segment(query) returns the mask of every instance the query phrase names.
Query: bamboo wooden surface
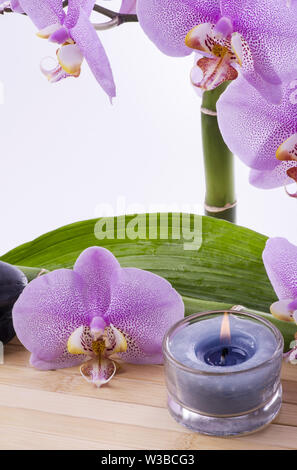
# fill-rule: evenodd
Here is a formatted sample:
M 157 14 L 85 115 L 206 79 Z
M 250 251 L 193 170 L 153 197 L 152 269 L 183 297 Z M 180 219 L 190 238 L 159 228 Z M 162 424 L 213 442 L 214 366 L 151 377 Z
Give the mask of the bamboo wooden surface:
M 166 393 L 162 366 L 141 366 L 125 365 L 109 385 L 97 390 L 82 379 L 77 368 L 45 372 L 35 370 L 28 365 L 29 353 L 14 339 L 5 349 L 5 364 L 0 366 L 0 449 L 87 449 L 91 450 L 136 449 L 187 450 L 198 449 L 297 449 L 297 366 L 283 365 L 283 375 L 284 402 L 281 412 L 273 424 L 261 431 L 244 437 L 231 439 L 213 438 L 193 433 L 176 423 L 169 415 L 166 408 Z

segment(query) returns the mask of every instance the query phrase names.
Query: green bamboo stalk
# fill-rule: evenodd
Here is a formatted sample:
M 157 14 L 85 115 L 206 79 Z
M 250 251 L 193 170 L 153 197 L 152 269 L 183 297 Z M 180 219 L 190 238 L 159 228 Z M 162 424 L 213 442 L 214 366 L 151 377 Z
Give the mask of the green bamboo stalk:
M 206 186 L 205 209 L 206 215 L 227 220 L 231 222 L 236 222 L 236 203 L 234 173 L 234 159 L 233 155 L 226 145 L 222 137 L 218 124 L 216 112 L 216 104 L 219 98 L 229 84 L 226 83 L 212 91 L 204 92 L 201 111 L 202 136 Z

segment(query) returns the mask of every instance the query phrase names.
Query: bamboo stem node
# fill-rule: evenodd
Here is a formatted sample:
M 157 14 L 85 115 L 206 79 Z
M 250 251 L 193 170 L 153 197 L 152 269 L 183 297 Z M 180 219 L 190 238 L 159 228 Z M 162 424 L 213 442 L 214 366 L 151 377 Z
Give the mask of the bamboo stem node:
M 209 116 L 217 117 L 217 112 L 204 107 L 201 107 L 201 113 Z
M 237 201 L 233 202 L 235 203 L 228 203 L 222 207 L 210 206 L 206 204 L 204 204 L 205 210 L 210 213 L 216 213 L 223 212 L 227 210 L 235 208 L 237 205 Z

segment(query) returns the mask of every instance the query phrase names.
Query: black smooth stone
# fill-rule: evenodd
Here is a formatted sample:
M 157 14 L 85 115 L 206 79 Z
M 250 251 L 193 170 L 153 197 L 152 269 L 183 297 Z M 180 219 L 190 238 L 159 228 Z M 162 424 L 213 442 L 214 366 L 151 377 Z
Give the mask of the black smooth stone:
M 27 277 L 16 267 L 0 261 L 0 341 L 5 344 L 13 338 L 15 334 L 12 321 L 12 311 L 14 304 L 27 284 Z
M 12 316 L 11 314 L 2 320 L 0 320 L 0 340 L 3 344 L 7 344 L 15 335 L 15 333 L 12 320 Z

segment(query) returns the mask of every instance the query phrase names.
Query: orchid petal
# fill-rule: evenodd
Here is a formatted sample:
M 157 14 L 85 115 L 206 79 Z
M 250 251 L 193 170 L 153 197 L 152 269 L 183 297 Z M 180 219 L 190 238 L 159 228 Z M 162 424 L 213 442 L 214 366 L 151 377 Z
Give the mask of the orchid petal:
M 296 247 L 283 238 L 273 238 L 268 240 L 263 255 L 263 259 L 266 270 L 273 287 L 280 300 L 293 299 L 297 299 L 297 247 Z
M 192 52 L 184 45 L 185 38 L 189 31 L 201 23 L 209 23 L 216 24 L 220 17 L 220 9 L 217 1 L 199 0 L 199 5 L 197 5 L 197 0 L 137 0 L 137 13 L 140 24 L 145 32 L 161 51 L 169 55 L 176 56 L 186 56 Z
M 81 253 L 74 266 L 74 271 L 80 275 L 86 284 L 86 295 L 88 299 L 88 310 L 90 318 L 104 315 L 108 309 L 111 299 L 111 284 L 116 280 L 117 274 L 120 270 L 120 264 L 113 255 L 109 251 L 102 247 L 90 247 Z
M 110 325 L 106 330 L 106 354 L 109 355 L 121 353 L 126 352 L 128 347 L 126 339 L 122 332 L 118 329 L 116 328 L 112 325 Z
M 89 17 L 91 14 L 93 9 L 96 2 L 96 0 L 80 0 L 81 4 L 81 7 L 84 11 L 86 16 Z
M 114 363 L 104 363 L 104 357 L 119 354 L 128 361 L 142 363 L 162 363 L 162 340 L 169 327 L 184 316 L 184 306 L 180 296 L 165 279 L 148 272 L 132 268 L 121 268 L 111 253 L 101 247 L 86 249 L 78 259 L 73 271 L 67 269 L 54 271 L 32 281 L 15 303 L 13 311 L 13 320 L 16 333 L 22 342 L 32 354 L 32 364 L 47 370 L 58 367 L 64 367 L 85 361 L 87 356 L 96 356 L 105 365 L 87 373 L 93 381 L 98 382 L 107 381 L 114 372 L 106 374 L 106 370 L 114 369 Z M 96 283 L 102 285 L 97 288 Z
M 92 383 L 99 387 L 109 382 L 113 377 L 116 371 L 116 367 L 115 363 L 111 360 L 107 358 L 101 357 L 103 358 L 98 358 L 91 360 L 87 362 L 82 365 L 80 370 L 82 375 L 87 381 Z
M 49 361 L 44 361 L 34 354 L 31 355 L 30 360 L 30 364 L 37 369 L 42 370 L 54 370 L 58 369 L 71 367 L 78 366 L 85 362 L 87 360 L 87 356 L 83 355 L 75 355 L 71 354 L 65 349 L 63 353 L 57 358 Z
M 67 349 L 70 354 L 78 354 L 93 355 L 93 350 L 92 345 L 94 340 L 93 336 L 89 327 L 85 326 L 81 326 L 75 330 L 70 336 L 67 343 Z
M 284 83 L 283 90 L 284 98 L 280 106 L 273 105 L 265 100 L 255 88 L 246 81 L 243 77 L 239 77 L 235 82 L 233 82 L 223 94 L 217 104 L 219 126 L 225 141 L 231 151 L 238 155 L 245 164 L 252 168 L 259 170 L 273 170 L 280 164 L 276 157 L 276 152 L 281 143 L 288 139 L 291 135 L 296 133 L 297 113 L 297 107 L 291 102 L 290 97 L 291 90 Z
M 162 348 L 162 341 L 165 334 L 169 327 L 175 322 L 182 318 L 184 314 L 184 306 L 181 298 L 179 295 L 166 280 L 149 272 L 133 268 L 126 268 L 121 270 L 117 283 L 112 284 L 112 296 L 110 306 L 106 316 L 110 323 L 124 333 L 128 345 L 127 352 L 120 354 L 120 357 L 128 362 L 137 363 L 163 363 Z
M 257 170 L 253 169 L 250 173 L 249 180 L 250 184 L 261 189 L 272 189 L 292 184 L 297 181 L 297 174 L 296 172 L 297 168 L 296 163 L 286 162 L 282 162 L 276 166 L 273 170 Z
M 52 6 L 52 2 L 47 0 L 20 0 L 20 4 L 24 11 L 30 18 L 37 27 L 38 29 L 42 29 L 48 26 L 53 24 L 60 23 L 60 19 L 58 15 Z
M 283 321 L 292 322 L 294 322 L 293 314 L 294 312 L 290 307 L 293 301 L 293 299 L 287 299 L 285 300 L 281 300 L 276 302 L 271 305 L 270 309 L 271 313 L 274 317 Z
M 94 0 L 70 0 L 68 1 L 68 5 L 67 14 L 64 23 L 65 27 L 71 29 L 77 24 L 80 14 L 81 9 L 83 9 L 85 13 L 86 17 L 89 17 L 93 9 L 94 5 L 97 2 Z
M 13 310 L 13 319 L 14 327 L 18 337 L 27 349 L 41 360 L 50 361 L 59 357 L 63 354 L 66 348 L 68 339 L 72 332 L 80 326 L 88 324 L 88 317 L 84 294 L 85 285 L 81 277 L 76 273 L 70 270 L 63 269 L 49 273 L 30 282 L 15 304 Z
M 60 23 L 57 23 L 47 26 L 39 31 L 38 30 L 37 36 L 43 39 L 47 39 L 53 34 L 57 31 L 61 29 L 61 27 Z
M 204 53 L 209 57 L 217 57 L 222 58 L 227 56 L 231 62 L 236 60 L 236 56 L 234 55 L 229 41 L 215 33 L 215 27 L 211 24 L 207 23 L 205 24 L 201 24 L 197 26 L 190 30 L 185 39 L 185 44 L 190 48 L 198 50 Z
M 210 57 L 212 54 L 212 50 L 215 42 L 213 38 L 213 33 L 214 25 L 209 23 L 205 23 L 194 27 L 188 33 L 185 38 L 185 44 L 190 48 L 195 49 L 199 51 L 207 53 Z
M 25 13 L 24 12 L 24 11 L 21 5 L 20 6 L 20 1 L 18 0 L 11 0 L 10 3 L 11 9 L 15 12 L 21 14 Z
M 289 137 L 286 141 L 281 144 L 277 150 L 276 154 L 276 158 L 279 160 L 284 161 L 288 161 L 293 160 L 297 161 L 297 133 Z
M 120 11 L 121 14 L 136 14 L 136 4 L 137 0 L 122 0 Z
M 275 84 L 280 84 L 281 79 L 295 78 L 297 65 L 293 68 L 292 63 L 297 62 L 296 23 L 297 19 L 296 10 L 285 7 L 284 0 L 249 0 L 248 2 L 245 0 L 221 0 L 221 14 L 231 18 L 236 26 L 236 31 L 243 35 L 248 44 L 253 56 L 254 66 L 255 71 L 261 75 L 266 81 Z
M 63 7 L 63 1 L 59 0 L 47 0 L 47 2 L 49 5 L 51 9 L 57 16 L 59 18 L 60 24 L 62 24 L 66 15 L 64 10 Z M 22 2 L 23 2 L 23 0 L 19 0 Z
M 282 98 L 282 89 L 278 80 L 274 83 L 269 82 L 256 70 L 253 56 L 248 43 L 240 33 L 236 32 L 232 34 L 231 41 L 231 47 L 237 59 L 237 61 L 241 68 L 241 71 L 244 77 L 262 96 L 266 100 L 273 104 L 280 105 Z
M 204 23 L 210 23 L 215 27 L 214 31 L 220 33 L 222 37 L 228 38 L 232 31 L 241 36 L 244 43 L 241 53 L 237 54 L 242 66 L 242 71 L 246 78 L 262 95 L 273 103 L 281 102 L 281 81 L 296 78 L 297 68 L 297 45 L 296 36 L 297 8 L 286 8 L 284 0 L 238 0 L 137 0 L 137 12 L 140 24 L 151 40 L 158 46 L 160 50 L 169 55 L 183 56 L 188 54 L 184 47 L 183 40 L 191 29 Z M 236 44 L 235 51 L 239 49 Z
M 116 94 L 115 85 L 109 61 L 104 49 L 94 28 L 90 22 L 87 15 L 81 7 L 79 18 L 75 27 L 71 29 L 71 33 L 72 37 L 80 49 L 96 79 L 104 90 L 112 99 Z
M 58 61 L 64 71 L 68 74 L 72 75 L 76 75 L 80 73 L 81 65 L 83 61 L 83 56 L 79 48 L 76 44 L 63 45 L 58 51 L 57 54 Z
M 243 42 L 241 35 L 238 33 L 233 33 L 231 37 L 231 46 L 232 50 L 234 53 L 240 66 L 242 66 L 243 62 L 244 55 Z

